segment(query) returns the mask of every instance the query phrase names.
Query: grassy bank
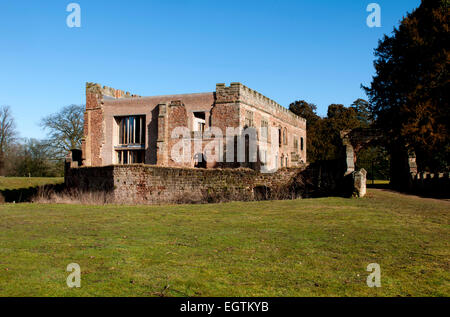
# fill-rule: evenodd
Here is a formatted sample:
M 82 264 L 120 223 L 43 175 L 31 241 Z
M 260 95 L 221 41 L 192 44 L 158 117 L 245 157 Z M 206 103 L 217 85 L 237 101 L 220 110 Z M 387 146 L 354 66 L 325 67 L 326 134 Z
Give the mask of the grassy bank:
M 104 206 L 9 204 L 0 206 L 0 296 L 449 296 L 450 275 L 449 270 L 450 249 L 449 202 L 418 198 L 380 190 L 370 190 L 366 199 L 327 198 L 306 200 L 174 206 Z M 80 289 L 69 289 L 66 285 L 66 265 L 74 262 L 80 264 L 82 272 Z M 366 283 L 368 263 L 378 263 L 381 267 L 381 288 L 368 288 Z
M 24 189 L 32 187 L 36 187 L 49 184 L 57 184 L 65 182 L 63 177 L 0 177 L 0 191 L 5 190 L 9 190 Z

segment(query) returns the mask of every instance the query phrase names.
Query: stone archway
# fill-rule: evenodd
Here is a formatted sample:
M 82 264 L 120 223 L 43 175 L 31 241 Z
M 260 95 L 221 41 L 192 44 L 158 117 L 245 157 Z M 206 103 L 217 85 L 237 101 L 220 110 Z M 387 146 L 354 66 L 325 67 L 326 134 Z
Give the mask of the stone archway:
M 398 190 L 410 190 L 412 179 L 417 173 L 417 167 L 415 153 L 407 150 L 407 146 L 404 144 L 400 144 L 395 147 L 391 146 L 388 150 L 391 162 L 390 173 L 391 185 Z M 382 130 L 366 128 L 359 128 L 357 129 L 341 131 L 341 136 L 345 151 L 345 158 L 347 166 L 346 176 L 354 172 L 358 154 L 361 150 L 382 140 L 383 135 Z
M 349 174 L 355 171 L 355 167 L 357 160 L 358 153 L 363 149 L 377 142 L 382 136 L 381 131 L 375 129 L 371 129 L 357 128 L 359 129 L 347 130 L 341 131 L 341 137 L 345 151 L 345 158 L 347 166 L 347 170 L 346 174 Z

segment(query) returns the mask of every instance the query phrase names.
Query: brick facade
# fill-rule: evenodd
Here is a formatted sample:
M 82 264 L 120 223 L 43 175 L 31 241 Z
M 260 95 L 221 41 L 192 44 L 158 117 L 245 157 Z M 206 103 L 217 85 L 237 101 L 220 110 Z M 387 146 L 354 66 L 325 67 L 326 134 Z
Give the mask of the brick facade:
M 84 138 L 82 144 L 83 166 L 104 166 L 118 164 L 118 118 L 128 116 L 145 116 L 145 159 L 142 163 L 153 165 L 172 167 L 194 167 L 198 156 L 202 156 L 211 139 L 211 135 L 203 134 L 196 129 L 194 117 L 199 114 L 204 117 L 206 131 L 213 128 L 222 130 L 222 151 L 231 153 L 233 141 L 245 137 L 243 131 L 247 126 L 256 130 L 256 142 L 258 149 L 258 162 L 238 161 L 235 153 L 235 161 L 225 163 L 212 160 L 208 157 L 206 167 L 250 167 L 258 169 L 263 165 L 259 162 L 261 153 L 271 161 L 272 168 L 293 167 L 306 163 L 306 121 L 265 96 L 239 83 L 231 83 L 229 87 L 224 84 L 216 84 L 216 92 L 148 97 L 142 97 L 96 84 L 88 83 L 86 87 L 86 107 L 84 133 Z M 173 151 L 181 139 L 191 145 L 189 150 L 184 155 L 186 159 L 181 163 L 176 161 L 172 156 Z M 185 127 L 190 133 L 188 137 L 172 138 L 174 128 Z M 226 138 L 227 127 L 235 129 L 235 139 Z M 267 137 L 262 135 L 262 126 L 267 126 L 268 132 Z M 274 139 L 277 144 L 279 139 L 281 144 L 273 145 Z M 261 152 L 263 147 L 269 150 Z M 237 152 L 236 143 L 233 151 Z

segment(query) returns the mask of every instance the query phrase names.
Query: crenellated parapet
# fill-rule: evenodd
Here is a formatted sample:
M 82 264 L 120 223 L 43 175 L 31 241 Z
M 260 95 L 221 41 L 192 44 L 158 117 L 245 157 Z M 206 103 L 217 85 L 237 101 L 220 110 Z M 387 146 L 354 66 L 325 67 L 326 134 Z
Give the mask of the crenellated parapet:
M 306 125 L 306 119 L 298 116 L 292 112 L 288 109 L 282 106 L 273 100 L 254 90 L 242 84 L 243 83 L 234 82 L 228 87 L 223 83 L 216 84 L 216 103 L 218 104 L 222 103 L 241 102 L 257 107 L 262 110 L 268 113 L 273 114 L 281 113 L 293 119 L 302 123 L 302 125 Z

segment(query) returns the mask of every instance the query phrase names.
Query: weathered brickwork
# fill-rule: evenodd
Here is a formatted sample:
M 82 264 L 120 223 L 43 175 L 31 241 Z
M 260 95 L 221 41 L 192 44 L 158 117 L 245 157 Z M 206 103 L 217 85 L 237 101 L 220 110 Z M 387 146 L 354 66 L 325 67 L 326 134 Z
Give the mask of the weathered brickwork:
M 118 118 L 129 116 L 145 116 L 144 164 L 174 167 L 194 167 L 197 161 L 196 156 L 205 154 L 194 151 L 194 141 L 199 138 L 208 142 L 212 135 L 198 135 L 195 116 L 200 112 L 204 118 L 204 130 L 207 131 L 212 128 L 219 128 L 223 133 L 222 152 L 230 150 L 230 139 L 225 139 L 227 128 L 235 128 L 239 138 L 243 130 L 250 125 L 257 131 L 257 149 L 271 140 L 273 133 L 279 134 L 280 145 L 276 144 L 276 153 L 271 149 L 264 154 L 274 160 L 272 168 L 293 167 L 306 163 L 306 121 L 265 96 L 239 83 L 231 83 L 229 87 L 224 84 L 216 84 L 216 92 L 148 97 L 142 97 L 96 84 L 88 83 L 86 87 L 86 106 L 84 136 L 82 146 L 84 166 L 105 166 L 115 164 L 120 164 L 118 152 Z M 179 127 L 184 127 L 190 130 L 191 153 L 185 153 L 188 159 L 177 163 L 172 157 L 172 151 L 180 140 L 172 137 L 172 132 Z M 244 167 L 261 168 L 261 163 L 252 164 L 236 161 L 227 163 L 207 161 L 206 168 L 231 167 Z M 260 133 L 263 125 L 268 127 L 269 135 L 265 140 Z M 202 144 L 200 151 L 204 151 L 207 144 Z
M 274 174 L 262 174 L 250 169 L 208 169 L 176 168 L 141 165 L 113 165 L 101 167 L 85 167 L 71 168 L 66 171 L 66 187 L 91 192 L 109 192 L 117 203 L 132 204 L 158 204 L 188 202 L 204 202 L 220 200 L 252 201 L 256 199 L 258 188 L 265 187 L 269 190 L 274 190 L 288 184 L 297 175 L 301 172 L 304 168 L 281 169 Z

